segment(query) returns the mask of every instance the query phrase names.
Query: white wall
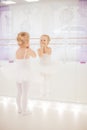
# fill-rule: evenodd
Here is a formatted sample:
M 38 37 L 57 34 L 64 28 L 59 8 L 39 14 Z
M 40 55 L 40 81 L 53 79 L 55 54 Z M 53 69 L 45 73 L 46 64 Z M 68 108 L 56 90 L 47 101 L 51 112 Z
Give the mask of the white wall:
M 15 6 L 10 7 L 11 15 L 12 27 L 12 31 L 13 37 L 20 31 L 28 31 L 30 33 L 32 37 L 39 37 L 41 34 L 46 33 L 47 33 L 53 37 L 56 36 L 60 36 L 63 34 L 60 34 L 67 30 L 67 28 L 74 26 L 78 26 L 78 13 L 79 13 L 77 9 L 78 7 L 78 2 L 77 0 L 75 1 L 59 1 L 41 2 L 28 4 Z M 63 32 L 61 32 L 62 30 Z M 76 30 L 77 32 L 77 29 Z M 68 34 L 69 36 L 69 33 Z
M 56 36 L 77 36 L 87 35 L 87 29 L 85 28 L 87 24 L 87 16 L 85 12 L 87 11 L 86 5 L 87 7 L 87 3 L 86 1 L 72 0 L 74 1 L 68 0 L 52 0 L 50 1 L 42 1 L 34 3 L 25 4 L 10 6 L 9 6 L 7 10 L 7 7 L 2 10 L 1 9 L 0 18 L 0 24 L 2 27 L 5 34 L 6 36 L 6 28 L 10 28 L 8 30 L 10 36 L 14 38 L 15 38 L 19 31 L 28 31 L 31 35 L 33 37 L 38 37 L 43 33 L 47 33 L 53 37 Z M 0 30 L 1 32 L 2 30 L 2 29 Z

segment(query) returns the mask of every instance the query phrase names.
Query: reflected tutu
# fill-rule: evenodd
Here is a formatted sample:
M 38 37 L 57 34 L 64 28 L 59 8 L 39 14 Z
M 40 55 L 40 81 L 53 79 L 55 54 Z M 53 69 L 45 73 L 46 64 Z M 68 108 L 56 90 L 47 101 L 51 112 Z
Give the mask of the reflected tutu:
M 55 69 L 56 65 L 51 59 L 51 56 L 46 54 L 44 54 L 43 57 L 40 58 L 39 67 L 40 65 L 39 70 L 41 73 L 42 74 L 43 73 L 44 74 L 51 75 L 56 73 L 56 67 Z

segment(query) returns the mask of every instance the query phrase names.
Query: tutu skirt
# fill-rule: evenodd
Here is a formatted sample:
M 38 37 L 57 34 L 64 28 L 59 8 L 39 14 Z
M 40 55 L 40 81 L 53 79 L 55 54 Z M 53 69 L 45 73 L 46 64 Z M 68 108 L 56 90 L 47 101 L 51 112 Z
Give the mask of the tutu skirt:
M 41 74 L 49 75 L 53 75 L 56 74 L 56 67 L 57 67 L 55 63 L 51 61 L 49 64 L 45 64 L 44 62 L 44 64 L 40 63 L 39 66 L 39 70 Z
M 30 63 L 32 64 L 27 66 L 29 67 L 24 68 L 21 66 L 17 66 L 16 62 L 11 63 L 7 62 L 8 63 L 3 64 L 1 68 L 0 69 L 0 70 L 3 75 L 5 79 L 17 82 L 28 81 L 34 83 L 41 83 L 43 79 L 42 78 L 40 75 L 39 71 L 37 70 L 39 70 L 39 66 L 38 63 Z

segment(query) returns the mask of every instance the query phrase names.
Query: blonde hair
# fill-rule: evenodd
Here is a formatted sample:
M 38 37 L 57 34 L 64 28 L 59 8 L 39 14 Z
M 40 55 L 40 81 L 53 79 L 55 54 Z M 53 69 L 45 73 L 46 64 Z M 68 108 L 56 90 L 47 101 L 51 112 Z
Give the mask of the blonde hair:
M 41 36 L 42 38 L 42 36 L 47 37 L 49 43 L 50 41 L 51 40 L 49 35 L 45 34 Z
M 22 32 L 18 33 L 17 39 L 19 47 L 20 46 L 22 46 L 24 44 L 29 43 L 29 39 L 30 37 L 28 33 L 26 32 Z

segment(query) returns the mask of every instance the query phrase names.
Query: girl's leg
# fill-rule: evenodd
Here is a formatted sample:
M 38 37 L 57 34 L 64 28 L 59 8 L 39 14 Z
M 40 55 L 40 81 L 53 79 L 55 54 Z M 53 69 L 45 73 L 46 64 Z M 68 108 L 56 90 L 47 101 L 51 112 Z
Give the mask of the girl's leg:
M 29 88 L 29 84 L 26 80 L 26 82 L 23 82 L 22 91 L 22 108 L 24 114 L 25 112 L 25 115 L 27 111 L 28 99 L 28 92 Z
M 18 91 L 16 100 L 18 109 L 18 112 L 21 113 L 22 112 L 21 103 L 22 91 L 22 83 L 17 83 L 17 89 Z
M 43 96 L 46 96 L 47 94 L 47 90 L 46 92 L 47 88 L 47 79 L 46 74 L 43 74 L 43 79 L 44 77 L 43 83 L 43 87 L 42 92 L 43 90 Z
M 46 79 L 47 81 L 47 89 L 46 91 L 47 95 L 47 99 L 49 97 L 50 93 L 50 75 L 47 75 Z
M 49 87 L 50 83 L 49 85 L 49 79 L 47 74 L 44 74 L 44 75 L 43 88 L 43 96 L 49 96 Z

